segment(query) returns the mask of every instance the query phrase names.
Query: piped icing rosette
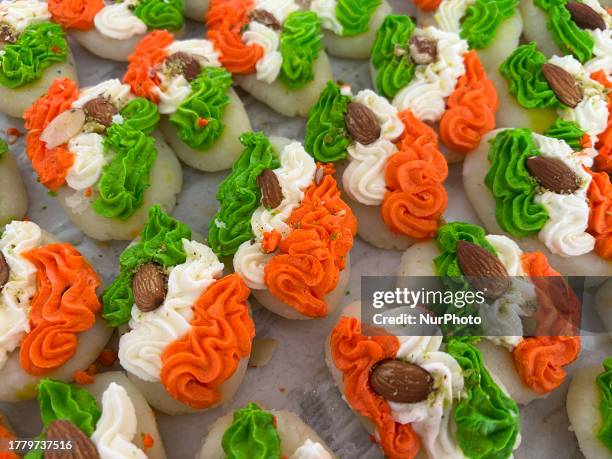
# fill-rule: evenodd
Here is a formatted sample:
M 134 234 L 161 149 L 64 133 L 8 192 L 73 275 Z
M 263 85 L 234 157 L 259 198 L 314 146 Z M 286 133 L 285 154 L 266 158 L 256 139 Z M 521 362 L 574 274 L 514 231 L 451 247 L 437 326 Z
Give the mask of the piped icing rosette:
M 126 61 L 138 41 L 149 31 L 157 29 L 164 29 L 173 32 L 181 32 L 184 25 L 184 0 L 122 0 L 115 2 L 106 2 L 102 0 L 51 0 L 47 2 L 53 20 L 70 32 L 77 42 L 94 54 L 104 58 L 120 61 Z
M 434 25 L 442 30 L 459 34 L 463 39 L 467 40 L 470 48 L 476 50 L 484 66 L 491 75 L 497 71 L 497 66 L 518 46 L 523 27 L 523 22 L 518 7 L 520 0 L 438 0 L 434 2 L 421 0 L 413 2 L 420 8 L 418 12 L 419 25 Z
M 353 237 L 356 232 L 356 220 L 350 208 L 342 199 L 333 176 L 333 165 L 316 163 L 299 142 L 281 138 L 267 138 L 263 133 L 253 132 L 241 135 L 244 151 L 234 165 L 230 174 L 221 184 L 217 193 L 220 209 L 210 222 L 208 239 L 211 247 L 219 257 L 233 257 L 234 270 L 243 277 L 256 299 L 273 312 L 292 319 L 307 319 L 327 316 L 336 308 L 344 293 L 349 274 L 348 256 L 353 244 Z
M 586 459 L 606 459 L 612 454 L 612 357 L 607 356 L 601 364 L 581 369 L 576 372 L 569 387 L 567 397 L 567 411 L 571 427 L 577 438 L 580 448 Z
M 505 108 L 498 113 L 498 125 L 503 127 L 524 126 L 545 134 L 554 133 L 565 138 L 570 137 L 578 137 L 578 142 L 571 146 L 576 148 L 594 146 L 599 152 L 596 162 L 596 169 L 612 172 L 612 99 L 609 95 L 612 82 L 601 69 L 592 73 L 576 59 L 570 55 L 560 57 L 555 55 L 548 59 L 537 48 L 535 42 L 518 47 L 500 67 L 500 72 L 506 80 L 503 91 L 498 92 Z
M 526 39 L 536 42 L 539 48 L 548 56 L 570 54 L 585 66 L 586 71 L 591 74 L 601 70 L 609 77 L 612 73 L 612 17 L 609 10 L 604 7 L 603 2 L 596 0 L 583 0 L 579 1 L 567 0 L 522 0 L 520 7 L 525 26 L 524 31 Z
M 317 14 L 320 20 L 324 35 L 324 45 L 331 54 L 342 57 L 366 59 L 370 57 L 370 52 L 378 29 L 386 16 L 392 12 L 391 6 L 384 0 L 312 0 L 309 5 L 309 9 Z
M 305 149 L 319 162 L 339 162 L 338 173 L 344 190 L 352 201 L 351 206 L 358 219 L 360 236 L 377 247 L 405 249 L 416 240 L 433 237 L 447 204 L 447 195 L 443 185 L 448 173 L 446 160 L 439 150 L 437 136 L 431 128 L 417 118 L 411 110 L 400 112 L 384 98 L 369 90 L 363 90 L 353 96 L 349 86 L 328 82 L 317 103 L 311 110 L 308 117 L 305 141 Z
M 13 221 L 2 228 L 0 246 L 0 375 L 4 382 L 0 388 L 0 401 L 16 401 L 30 398 L 36 395 L 31 391 L 41 377 L 48 376 L 63 380 L 71 380 L 75 372 L 87 368 L 97 357 L 110 337 L 110 331 L 97 315 L 101 307 L 96 291 L 101 281 L 89 263 L 71 244 L 57 242 L 32 221 Z
M 328 80 L 333 78 L 331 65 L 323 48 L 320 20 L 313 11 L 300 11 L 296 0 L 212 0 L 207 15 L 208 37 L 214 44 L 220 56 L 220 61 L 227 70 L 236 75 L 236 82 L 249 93 L 275 110 L 287 116 L 305 116 Z
M 491 371 L 484 365 L 482 353 L 467 338 L 452 338 L 444 345 L 441 336 L 410 337 L 385 335 L 367 336 L 363 335 L 358 313 L 359 304 L 353 304 L 346 309 L 331 333 L 326 345 L 326 361 L 334 379 L 348 405 L 361 417 L 367 429 L 389 459 L 414 459 L 422 449 L 429 458 L 481 457 L 509 458 L 520 442 L 520 423 L 518 407 Z
M 14 117 L 20 117 L 25 109 L 46 91 L 54 78 L 65 76 L 76 79 L 76 73 L 64 31 L 59 25 L 53 23 L 46 2 L 35 0 L 14 0 L 0 2 L 0 111 Z
M 495 127 L 495 114 L 498 108 L 498 101 L 495 87 L 488 78 L 475 51 L 468 51 L 468 42 L 456 33 L 444 31 L 434 27 L 417 28 L 410 17 L 397 15 L 388 15 L 378 31 L 371 58 L 373 79 L 379 94 L 389 99 L 400 112 L 410 110 L 416 119 L 429 123 L 439 123 L 439 130 L 442 141 L 450 151 L 447 157 L 452 162 L 462 160 L 466 154 L 478 147 L 483 135 Z
M 209 247 L 193 239 L 190 227 L 170 217 L 158 205 L 149 208 L 149 218 L 138 239 L 122 253 L 119 260 L 120 274 L 104 294 L 103 315 L 111 325 L 124 327 L 119 343 L 119 360 L 131 379 L 143 392 L 151 405 L 164 412 L 174 414 L 211 408 L 231 398 L 242 380 L 250 353 L 254 330 L 247 301 L 249 289 L 239 274 L 222 275 L 224 266 Z
M 201 170 L 212 171 L 227 169 L 231 166 L 242 150 L 239 140 L 239 133 L 250 129 L 250 122 L 242 103 L 232 87 L 232 75 L 221 66 L 218 54 L 211 41 L 204 39 L 176 40 L 168 31 L 154 31 L 141 40 L 129 58 L 129 65 L 123 81 L 129 84 L 135 94 L 156 103 L 162 116 L 160 127 L 167 141 L 180 158 L 191 166 Z
M 255 459 L 332 459 L 336 457 L 313 430 L 308 426 L 294 413 L 284 410 L 265 410 L 252 402 L 243 407 L 220 418 L 212 424 L 197 458 L 205 459 L 246 458 Z
M 108 372 L 96 375 L 94 382 L 84 386 L 69 384 L 48 378 L 41 380 L 37 387 L 39 408 L 44 430 L 35 440 L 44 441 L 71 442 L 70 456 L 91 459 L 165 459 L 166 455 L 161 437 L 157 427 L 155 416 L 144 397 L 122 372 Z M 36 447 L 24 456 L 28 459 L 40 459 L 50 454 Z
M 116 79 L 108 80 L 92 87 L 79 90 L 75 82 L 67 78 L 55 80 L 46 94 L 35 102 L 24 114 L 25 126 L 27 130 L 26 151 L 41 184 L 59 197 L 59 202 L 72 220 L 89 236 L 101 240 L 134 238 L 146 219 L 146 210 L 153 202 L 161 204 L 168 209 L 172 209 L 182 185 L 182 170 L 171 149 L 153 133 L 160 119 L 155 104 L 141 97 L 134 97 L 129 86 Z
M 566 137 L 563 133 L 551 132 L 544 136 L 527 129 L 507 129 L 492 133 L 464 165 L 463 180 L 467 196 L 477 214 L 489 231 L 506 234 L 517 239 L 518 244 L 525 250 L 545 252 L 552 265 L 564 275 L 608 276 L 612 274 L 612 186 L 608 173 L 591 171 L 597 151 L 591 147 L 583 148 L 580 143 L 581 133 L 573 137 Z
M 8 143 L 0 138 L 0 225 L 4 225 L 15 219 L 22 219 L 26 212 L 28 207 L 28 196 L 15 161 L 9 151 Z
M 431 304 L 426 307 L 438 317 L 448 313 L 463 317 L 480 316 L 482 324 L 448 325 L 441 327 L 445 334 L 486 338 L 478 343 L 486 364 L 507 389 L 512 398 L 521 404 L 526 404 L 538 397 L 544 396 L 561 385 L 566 375 L 564 368 L 578 357 L 581 346 L 580 337 L 576 337 L 580 312 L 576 298 L 563 281 L 553 282 L 546 278 L 561 275 L 549 265 L 543 252 L 523 252 L 513 240 L 503 235 L 486 234 L 483 228 L 469 223 L 453 222 L 440 227 L 435 242 L 422 242 L 411 247 L 403 254 L 399 272 L 406 280 L 418 276 L 439 276 L 445 290 L 468 292 L 483 292 L 485 301 L 470 300 L 461 308 L 448 304 Z

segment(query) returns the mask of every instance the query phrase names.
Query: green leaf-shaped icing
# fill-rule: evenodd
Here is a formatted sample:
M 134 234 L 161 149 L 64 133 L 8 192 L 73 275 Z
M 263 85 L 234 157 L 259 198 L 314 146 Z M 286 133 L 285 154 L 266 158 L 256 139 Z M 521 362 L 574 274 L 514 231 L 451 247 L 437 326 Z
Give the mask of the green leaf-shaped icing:
M 508 80 L 510 94 L 516 97 L 518 103 L 523 107 L 528 109 L 558 106 L 559 101 L 544 77 L 542 70 L 542 66 L 547 62 L 546 56 L 537 49 L 536 45 L 533 41 L 532 43 L 519 46 L 502 64 L 500 68 L 500 73 Z
M 446 351 L 457 361 L 463 370 L 464 382 L 464 393 L 453 409 L 453 418 L 457 427 L 456 439 L 464 454 L 471 459 L 505 459 L 511 456 L 518 436 L 520 432 L 520 413 L 517 405 L 495 382 L 484 365 L 481 352 L 468 340 L 460 339 L 452 339 L 448 342 Z
M 256 181 L 257 177 L 266 169 L 274 169 L 280 166 L 278 156 L 269 140 L 262 132 L 250 132 L 242 135 L 240 139 L 244 149 L 240 156 L 233 166 L 231 172 L 220 185 L 217 193 L 220 209 L 210 223 L 208 240 L 210 248 L 220 257 L 232 256 L 243 242 L 252 239 L 251 216 L 260 204 L 261 196 L 261 191 Z
M 496 220 L 503 230 L 517 237 L 523 237 L 535 234 L 543 227 L 548 219 L 548 213 L 543 206 L 534 202 L 537 186 L 535 179 L 531 176 L 526 167 L 527 158 L 540 155 L 532 138 L 532 132 L 528 129 L 510 129 L 499 132 L 491 142 L 488 158 L 491 166 L 485 178 L 485 183 L 492 193 L 496 204 Z
M 581 139 L 585 136 L 585 132 L 581 130 L 575 122 L 571 121 L 567 121 L 560 118 L 557 118 L 555 122 L 543 133 L 546 136 L 564 140 L 573 150 L 578 151 L 582 149 Z
M 225 126 L 221 121 L 225 106 L 229 104 L 230 100 L 227 93 L 232 84 L 231 74 L 222 68 L 204 67 L 197 78 L 191 82 L 192 93 L 177 107 L 176 112 L 170 116 L 170 120 L 178 129 L 178 135 L 183 141 L 192 148 L 199 150 L 208 150 L 222 134 Z
M 45 70 L 53 64 L 65 61 L 68 53 L 68 48 L 65 33 L 59 25 L 49 22 L 42 22 L 28 25 L 15 43 L 4 45 L 3 54 L 0 58 L 0 84 L 8 88 L 13 89 L 21 87 L 39 79 Z
M 308 11 L 297 11 L 290 14 L 285 20 L 280 38 L 280 51 L 282 58 L 282 63 L 279 78 L 288 89 L 300 89 L 314 79 L 313 64 L 322 48 L 322 34 L 320 28 L 320 20 L 314 12 Z
M 464 16 L 460 33 L 461 37 L 467 40 L 471 48 L 480 49 L 489 46 L 495 37 L 497 30 L 501 23 L 513 15 L 520 0 L 477 0 L 468 7 Z
M 124 119 L 123 123 L 133 129 L 150 135 L 155 129 L 159 123 L 160 117 L 159 113 L 155 104 L 143 97 L 137 97 L 128 102 L 121 111 L 121 115 Z
M 376 10 L 380 5 L 382 0 L 338 0 L 336 7 L 336 16 L 343 29 L 342 36 L 355 36 L 367 32 L 369 23 L 372 16 Z
M 172 31 L 180 30 L 184 24 L 184 0 L 139 0 L 133 13 L 146 24 L 149 29 L 166 29 Z
M 276 429 L 274 415 L 262 409 L 254 403 L 249 403 L 246 407 L 234 412 L 232 424 L 226 430 L 222 438 L 222 446 L 227 459 L 280 459 L 280 438 Z
M 154 262 L 166 268 L 184 263 L 186 259 L 186 254 L 183 249 L 182 239 L 191 239 L 191 231 L 188 226 L 170 216 L 159 206 L 155 205 L 148 210 L 148 219 L 140 234 L 138 242 L 125 250 L 119 258 L 120 274 L 104 293 L 103 298 L 103 317 L 108 321 L 109 325 L 115 327 L 128 322 L 134 301 L 131 285 L 133 276 L 140 265 L 149 262 Z
M 596 377 L 596 383 L 599 389 L 601 397 L 599 408 L 601 419 L 601 424 L 596 437 L 603 442 L 608 449 L 612 451 L 612 357 L 607 357 L 602 364 L 604 371 Z
M 375 84 L 378 92 L 386 98 L 391 99 L 404 87 L 408 85 L 414 76 L 415 66 L 409 56 L 409 39 L 416 26 L 410 17 L 401 15 L 388 15 L 377 32 L 376 39 L 372 48 L 371 57 L 371 62 L 376 71 Z
M 317 161 L 326 162 L 334 162 L 346 158 L 350 140 L 347 134 L 345 116 L 351 97 L 342 94 L 339 86 L 330 81 L 322 92 L 317 102 L 311 109 L 308 115 L 304 147 Z

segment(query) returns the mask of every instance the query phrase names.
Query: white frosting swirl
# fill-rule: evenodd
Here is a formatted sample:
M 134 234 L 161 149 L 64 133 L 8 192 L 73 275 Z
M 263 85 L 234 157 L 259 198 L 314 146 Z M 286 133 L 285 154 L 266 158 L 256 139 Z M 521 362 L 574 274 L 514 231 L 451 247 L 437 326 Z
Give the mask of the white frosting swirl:
M 329 30 L 337 35 L 342 36 L 343 34 L 343 27 L 336 16 L 337 0 L 312 0 L 310 4 L 310 10 L 316 13 L 320 20 L 322 28 Z
M 273 14 L 279 23 L 283 24 L 289 14 L 298 10 L 299 8 L 295 0 L 255 0 L 255 9 L 260 9 L 265 10 Z
M 175 113 L 179 105 L 191 94 L 192 90 L 191 84 L 186 80 L 184 76 L 180 74 L 169 77 L 158 71 L 158 76 L 160 80 L 160 85 L 153 90 L 159 95 L 158 110 L 160 114 L 171 114 Z
M 198 242 L 183 239 L 183 248 L 187 255 L 186 261 L 182 264 L 172 267 L 169 274 L 167 294 L 163 304 L 154 311 L 142 312 L 135 304 L 132 308 L 132 315 L 129 325 L 131 330 L 120 338 L 118 354 L 122 367 L 131 373 L 146 381 L 158 381 L 161 368 L 161 354 L 169 344 L 187 334 L 193 314 L 193 304 L 223 271 L 223 266 L 209 247 Z
M 380 96 L 370 89 L 366 89 L 361 91 L 351 100 L 361 104 L 369 108 L 376 116 L 381 128 L 380 138 L 394 142 L 400 137 L 404 130 L 404 126 L 398 115 L 398 110 L 385 98 Z
M 42 233 L 40 227 L 33 222 L 21 221 L 13 221 L 5 226 L 0 243 L 0 249 L 9 268 L 9 279 L 2 289 L 0 300 L 0 369 L 5 365 L 8 354 L 18 347 L 23 337 L 30 329 L 28 317 L 30 303 L 36 291 L 36 266 L 20 255 L 40 246 L 42 242 Z
M 422 443 L 429 457 L 438 458 L 462 458 L 463 454 L 454 437 L 454 427 L 451 423 L 451 412 L 453 401 L 459 398 L 463 389 L 464 381 L 461 368 L 454 358 L 449 354 L 439 350 L 442 343 L 442 336 L 419 336 L 417 337 L 397 337 L 401 344 L 395 358 L 411 362 L 420 366 L 431 374 L 434 379 L 434 389 L 426 400 L 416 403 L 405 403 L 389 402 L 394 420 L 402 424 L 410 423 L 421 439 Z
M 66 179 L 67 185 L 74 190 L 83 190 L 94 185 L 98 180 L 101 174 L 102 169 L 106 162 L 104 154 L 103 137 L 96 133 L 81 133 L 69 140 L 68 145 L 68 149 L 74 156 L 74 162 L 67 174 Z
M 243 41 L 248 45 L 257 44 L 263 48 L 263 56 L 256 64 L 256 78 L 270 84 L 275 81 L 281 69 L 282 61 L 282 56 L 279 50 L 280 38 L 280 34 L 276 31 L 256 21 L 252 21 L 242 36 Z
M 179 40 L 175 41 L 165 48 L 165 53 L 169 56 L 178 52 L 182 52 L 190 55 L 197 59 L 201 66 L 216 67 L 220 67 L 221 63 L 219 59 L 219 55 L 211 41 L 204 39 L 189 39 L 185 40 Z
M 605 31 L 600 29 L 589 31 L 594 39 L 594 44 L 593 53 L 594 57 L 585 64 L 585 70 L 590 74 L 602 69 L 608 77 L 612 74 L 612 28 L 607 28 Z
M 279 206 L 273 209 L 268 209 L 263 206 L 257 208 L 251 218 L 251 225 L 255 238 L 255 244 L 248 241 L 242 243 L 233 260 L 234 270 L 244 278 L 247 285 L 253 289 L 264 289 L 264 268 L 271 255 L 262 252 L 260 243 L 263 238 L 264 233 L 276 230 L 283 236 L 289 235 L 291 229 L 285 222 L 293 210 L 298 207 L 302 200 L 306 189 L 313 181 L 316 168 L 315 160 L 307 153 L 299 142 L 294 141 L 284 147 L 280 155 L 280 168 L 274 170 L 282 191 L 283 198 Z
M 91 87 L 86 88 L 81 91 L 77 100 L 73 102 L 72 107 L 75 108 L 81 108 L 89 101 L 101 96 L 107 99 L 119 110 L 133 98 L 131 91 L 130 86 L 126 84 L 122 84 L 119 79 L 109 79 Z
M 147 25 L 130 10 L 131 1 L 124 1 L 124 2 L 107 5 L 98 12 L 94 17 L 94 24 L 96 29 L 103 35 L 110 38 L 120 40 L 125 40 L 137 35 L 147 33 Z
M 126 390 L 119 384 L 112 381 L 102 395 L 101 416 L 91 437 L 96 446 L 101 459 L 147 459 L 147 455 L 133 443 L 137 430 L 137 414 L 133 404 Z
M 474 0 L 442 0 L 434 16 L 434 19 L 438 28 L 445 31 L 457 33 L 461 32 L 461 21 L 466 13 L 468 7 L 476 1 Z
M 17 0 L 15 1 L 3 1 L 0 5 L 0 21 L 10 24 L 19 35 L 23 32 L 28 25 L 50 20 L 51 16 L 48 10 L 47 3 L 36 0 Z
M 332 459 L 332 457 L 328 451 L 318 442 L 314 442 L 310 439 L 306 439 L 306 440 L 288 459 Z
M 522 266 L 522 259 L 523 252 L 516 243 L 508 237 L 501 235 L 486 235 L 485 238 L 493 247 L 497 251 L 497 256 L 507 270 L 509 276 L 522 276 L 525 274 Z
M 415 34 L 437 42 L 438 54 L 437 60 L 427 65 L 421 65 L 417 66 L 413 80 L 405 87 L 400 90 L 393 99 L 393 105 L 397 107 L 400 112 L 409 109 L 421 120 L 429 122 L 435 122 L 439 120 L 444 112 L 446 107 L 445 99 L 454 91 L 457 81 L 465 72 L 464 55 L 468 50 L 468 44 L 455 33 L 442 31 L 433 27 L 415 30 Z

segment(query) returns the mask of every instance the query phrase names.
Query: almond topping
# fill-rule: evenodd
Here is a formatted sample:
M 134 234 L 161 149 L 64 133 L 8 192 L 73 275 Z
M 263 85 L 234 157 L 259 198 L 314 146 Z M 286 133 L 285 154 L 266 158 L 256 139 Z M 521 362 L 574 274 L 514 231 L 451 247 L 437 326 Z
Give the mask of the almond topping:
M 427 65 L 437 60 L 438 52 L 437 41 L 414 35 L 410 39 L 409 44 L 410 56 L 415 63 L 421 65 Z
M 45 143 L 48 149 L 52 149 L 67 142 L 81 131 L 85 123 L 85 112 L 81 109 L 70 109 L 61 113 L 52 120 L 41 133 L 40 138 Z
M 87 117 L 104 126 L 107 127 L 111 125 L 113 121 L 113 116 L 118 113 L 114 105 L 107 99 L 101 96 L 90 100 L 83 105 L 83 109 Z
M 352 102 L 348 104 L 345 122 L 349 135 L 356 141 L 364 145 L 368 145 L 378 140 L 381 130 L 380 124 L 376 116 L 372 110 L 364 105 L 356 102 Z
M 151 262 L 141 265 L 132 280 L 132 288 L 136 305 L 141 311 L 146 312 L 155 310 L 162 304 L 166 296 L 167 284 L 167 277 L 160 265 Z
M 0 250 L 0 289 L 6 284 L 9 278 L 10 270 L 8 265 L 2 252 Z
M 261 190 L 262 194 L 261 203 L 264 207 L 273 209 L 277 207 L 281 204 L 283 198 L 282 189 L 276 175 L 272 169 L 265 169 L 256 179 L 257 183 Z
M 433 378 L 429 372 L 417 365 L 400 360 L 387 360 L 379 363 L 374 367 L 370 375 L 370 384 L 375 393 L 387 400 L 400 403 L 416 403 L 425 400 L 433 390 Z
M 584 3 L 574 2 L 568 2 L 566 5 L 567 10 L 569 11 L 572 19 L 576 24 L 579 27 L 583 29 L 594 30 L 596 29 L 605 30 L 606 26 L 605 22 L 601 15 L 588 5 Z
M 191 82 L 199 76 L 201 70 L 201 66 L 198 60 L 191 55 L 183 52 L 176 52 L 168 57 L 166 60 L 166 66 L 177 66 L 177 71 L 183 75 L 187 81 Z
M 97 448 L 90 438 L 85 435 L 77 426 L 70 421 L 66 420 L 54 420 L 50 422 L 47 430 L 45 440 L 50 441 L 58 441 L 71 442 L 72 449 L 57 450 L 47 449 L 44 454 L 44 459 L 99 459 L 99 454 Z
M 274 15 L 270 12 L 264 9 L 255 9 L 250 12 L 249 17 L 252 21 L 258 22 L 268 27 L 273 30 L 278 31 L 282 29 L 281 25 Z
M 579 189 L 579 179 L 572 169 L 567 166 L 562 160 L 553 157 L 533 156 L 526 159 L 526 167 L 531 174 L 541 186 L 555 193 L 562 194 L 571 194 Z
M 496 256 L 487 250 L 471 242 L 461 240 L 457 242 L 456 253 L 459 265 L 463 273 L 467 278 L 468 281 L 475 290 L 481 291 L 486 298 L 491 299 L 497 299 L 505 293 L 510 284 L 510 280 L 506 268 Z
M 581 87 L 577 83 L 574 77 L 564 69 L 556 65 L 549 63 L 545 63 L 542 67 L 543 74 L 548 83 L 560 102 L 574 109 L 582 99 L 583 96 Z

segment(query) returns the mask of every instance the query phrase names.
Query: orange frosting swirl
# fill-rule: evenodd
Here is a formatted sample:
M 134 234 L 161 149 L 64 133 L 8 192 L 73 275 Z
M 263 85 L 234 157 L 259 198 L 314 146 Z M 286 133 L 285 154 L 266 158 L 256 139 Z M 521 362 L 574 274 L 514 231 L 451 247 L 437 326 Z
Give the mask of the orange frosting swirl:
M 245 74 L 256 72 L 256 64 L 263 56 L 263 49 L 259 44 L 246 45 L 242 40 L 242 28 L 250 22 L 249 14 L 254 8 L 254 0 L 211 0 L 206 19 L 208 30 L 207 36 L 214 43 L 215 47 L 220 54 L 220 59 L 225 68 L 232 73 Z
M 54 80 L 45 95 L 40 98 L 29 108 L 24 112 L 25 128 L 29 130 L 26 139 L 26 152 L 32 163 L 33 168 L 42 184 L 53 191 L 64 185 L 66 176 L 74 161 L 74 156 L 67 148 L 65 144 L 52 149 L 47 149 L 45 143 L 40 140 L 41 133 L 56 116 L 70 108 L 72 104 L 78 97 L 78 91 L 76 83 L 67 78 Z
M 588 232 L 596 238 L 595 250 L 598 255 L 607 260 L 612 260 L 612 185 L 610 181 L 610 176 L 605 172 L 593 172 L 588 170 L 592 177 L 591 183 L 587 192 L 590 208 Z
M 172 397 L 196 409 L 208 408 L 221 400 L 221 387 L 235 372 L 242 358 L 249 356 L 255 331 L 254 324 L 249 314 L 247 299 L 251 291 L 238 274 L 231 274 L 213 283 L 198 299 L 194 305 L 194 314 L 188 334 L 167 346 L 162 355 L 161 382 Z
M 472 50 L 464 55 L 465 73 L 459 78 L 454 91 L 447 100 L 447 109 L 440 120 L 440 135 L 443 142 L 446 146 L 455 151 L 466 154 L 478 147 L 484 134 L 495 128 L 495 115 L 499 106 L 497 93 L 495 87 L 488 78 L 479 60 L 476 52 Z
M 342 317 L 331 333 L 330 346 L 333 362 L 335 366 L 342 374 L 344 393 L 345 398 L 353 410 L 372 421 L 375 425 L 380 441 L 380 445 L 388 459 L 410 459 L 416 456 L 420 448 L 420 440 L 409 424 L 399 424 L 394 421 L 388 402 L 373 392 L 369 383 L 370 373 L 375 364 L 381 361 L 395 358 L 399 347 L 399 342 L 395 336 L 378 336 L 366 337 L 361 334 L 361 325 L 356 318 Z
M 16 440 L 16 436 L 10 429 L 0 422 L 0 439 L 7 441 L 12 440 Z M 0 451 L 0 459 L 18 459 L 21 457 L 15 453 L 11 451 Z M 0 419 L 2 422 L 4 417 L 0 415 Z M 5 447 L 9 445 L 6 442 Z
M 104 0 L 48 0 L 47 2 L 49 11 L 52 15 L 53 21 L 59 24 L 66 29 L 89 30 L 94 27 L 94 17 L 105 5 Z
M 324 178 L 319 185 L 313 184 L 307 189 L 299 207 L 293 210 L 286 222 L 292 229 L 291 233 L 278 244 L 279 252 L 268 262 L 264 270 L 264 281 L 272 294 L 307 317 L 322 317 L 327 315 L 327 306 L 324 296 L 336 288 L 341 272 L 345 266 L 345 257 L 351 249 L 357 226 L 355 218 L 351 210 L 342 199 L 335 180 L 329 173 L 331 169 L 327 169 Z
M 23 369 L 31 375 L 43 375 L 67 362 L 75 354 L 78 343 L 77 334 L 87 330 L 93 326 L 96 320 L 95 315 L 101 308 L 101 304 L 96 294 L 96 290 L 100 283 L 99 277 L 82 255 L 69 243 L 59 243 L 39 247 L 22 254 L 37 268 L 37 291 L 31 303 L 30 314 L 30 323 L 31 329 L 22 342 L 20 350 L 20 362 Z
M 608 110 L 609 114 L 608 119 L 608 123 L 605 131 L 598 136 L 598 141 L 596 148 L 600 154 L 595 159 L 595 168 L 600 171 L 612 172 L 612 96 L 608 95 Z M 599 82 L 611 91 L 612 91 L 612 81 L 608 80 L 604 71 L 600 70 L 589 76 L 593 79 Z
M 433 238 L 439 226 L 439 219 L 447 207 L 447 196 L 443 183 L 448 174 L 447 162 L 438 147 L 437 137 L 433 129 L 418 119 L 409 109 L 398 114 L 404 125 L 404 131 L 397 145 L 398 151 L 388 159 L 385 170 L 385 181 L 388 189 L 381 207 L 381 214 L 385 223 L 393 232 L 417 239 Z
M 158 73 L 151 70 L 162 63 L 167 57 L 165 50 L 174 40 L 173 35 L 164 30 L 156 30 L 145 36 L 137 45 L 134 51 L 128 58 L 128 67 L 123 79 L 125 83 L 129 85 L 134 93 L 139 96 L 144 97 L 156 103 L 159 102 L 159 95 L 156 91 L 160 84 Z
M 413 2 L 416 7 L 425 11 L 434 11 L 437 9 L 441 2 L 441 0 L 413 0 Z

